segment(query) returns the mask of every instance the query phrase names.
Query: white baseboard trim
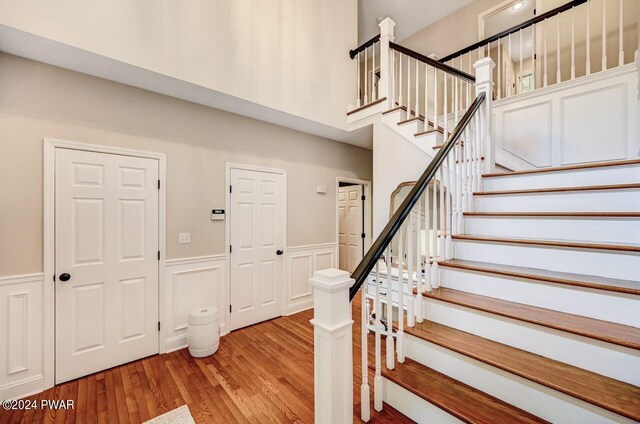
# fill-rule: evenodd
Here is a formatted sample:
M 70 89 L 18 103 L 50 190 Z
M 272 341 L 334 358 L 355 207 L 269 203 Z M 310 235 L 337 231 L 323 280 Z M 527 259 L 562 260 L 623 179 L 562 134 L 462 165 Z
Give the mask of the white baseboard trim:
M 303 301 L 294 303 L 287 305 L 286 312 L 286 316 L 292 315 L 303 311 L 306 310 L 313 308 L 313 299 L 311 298 L 312 299 L 307 299 Z
M 188 338 L 186 334 L 166 339 L 166 353 L 168 353 L 188 347 Z
M 44 391 L 44 374 L 39 374 L 31 377 L 20 380 L 0 386 L 0 400 L 8 400 L 26 397 Z

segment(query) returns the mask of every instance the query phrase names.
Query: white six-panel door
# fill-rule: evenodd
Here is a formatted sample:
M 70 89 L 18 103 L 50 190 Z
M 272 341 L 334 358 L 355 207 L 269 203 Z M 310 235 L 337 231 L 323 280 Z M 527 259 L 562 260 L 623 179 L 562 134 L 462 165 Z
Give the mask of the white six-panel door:
M 230 181 L 231 185 L 229 226 L 230 236 L 230 291 L 231 309 L 230 322 L 232 330 L 282 315 L 282 295 L 284 232 L 285 191 L 283 174 L 251 170 L 232 168 L 230 172 Z
M 157 353 L 158 347 L 158 160 L 66 149 L 56 149 L 55 194 L 55 220 L 56 384 Z
M 350 185 L 352 186 L 339 187 L 338 196 L 338 206 L 339 228 L 338 236 L 339 250 L 339 268 L 346 271 L 353 272 L 362 259 L 363 253 L 363 200 L 362 202 L 363 189 L 363 185 Z

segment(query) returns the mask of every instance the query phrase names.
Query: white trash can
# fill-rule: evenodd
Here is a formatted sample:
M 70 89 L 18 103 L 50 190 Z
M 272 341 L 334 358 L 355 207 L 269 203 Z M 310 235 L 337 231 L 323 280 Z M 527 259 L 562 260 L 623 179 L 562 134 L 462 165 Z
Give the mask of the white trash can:
M 191 310 L 188 328 L 188 347 L 190 354 L 194 357 L 205 357 L 211 355 L 216 352 L 219 346 L 220 332 L 218 309 L 212 306 Z

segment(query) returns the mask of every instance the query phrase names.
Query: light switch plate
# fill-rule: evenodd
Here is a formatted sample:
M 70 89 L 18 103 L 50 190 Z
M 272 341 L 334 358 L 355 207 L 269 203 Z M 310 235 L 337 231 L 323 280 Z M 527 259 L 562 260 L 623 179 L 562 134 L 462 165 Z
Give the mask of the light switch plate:
M 316 192 L 319 194 L 326 194 L 327 192 L 327 187 L 325 186 L 317 186 L 316 188 Z
M 179 233 L 179 243 L 182 244 L 189 244 L 190 242 L 190 233 Z

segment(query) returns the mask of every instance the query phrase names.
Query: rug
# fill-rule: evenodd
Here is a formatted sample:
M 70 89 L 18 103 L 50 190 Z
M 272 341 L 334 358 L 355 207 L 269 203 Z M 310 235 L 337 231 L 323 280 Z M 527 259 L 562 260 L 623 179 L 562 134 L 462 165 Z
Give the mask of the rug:
M 187 405 L 184 405 L 173 410 L 152 419 L 145 422 L 145 424 L 196 424 Z

